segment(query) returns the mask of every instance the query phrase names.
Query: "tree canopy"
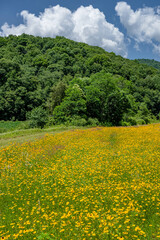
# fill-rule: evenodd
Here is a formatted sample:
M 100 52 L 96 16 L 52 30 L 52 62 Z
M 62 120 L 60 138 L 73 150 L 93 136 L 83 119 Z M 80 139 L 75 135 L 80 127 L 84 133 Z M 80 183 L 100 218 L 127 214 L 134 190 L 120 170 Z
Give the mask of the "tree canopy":
M 0 37 L 0 120 L 25 120 L 30 112 L 34 113 L 34 109 L 42 109 L 46 111 L 48 115 L 53 116 L 55 123 L 61 123 L 75 119 L 81 118 L 87 121 L 93 119 L 103 124 L 120 125 L 135 124 L 140 122 L 147 123 L 152 119 L 158 119 L 160 114 L 160 70 L 152 64 L 141 64 L 142 61 L 126 59 L 113 53 L 107 53 L 104 49 L 73 41 L 63 37 L 49 38 L 34 37 L 34 36 L 23 34 L 19 36 Z

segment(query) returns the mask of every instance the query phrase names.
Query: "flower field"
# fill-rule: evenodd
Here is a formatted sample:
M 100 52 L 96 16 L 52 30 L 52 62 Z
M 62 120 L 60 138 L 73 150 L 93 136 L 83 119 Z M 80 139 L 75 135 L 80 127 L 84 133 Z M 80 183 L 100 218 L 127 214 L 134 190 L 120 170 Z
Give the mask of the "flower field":
M 78 130 L 70 131 L 54 135 L 49 134 L 33 142 L 29 142 L 19 145 L 13 144 L 0 150 L 0 167 L 1 171 L 0 182 L 0 233 L 1 239 L 24 239 L 29 240 L 38 239 L 61 240 L 59 239 L 76 240 L 85 240 L 96 239 L 105 240 L 118 239 L 139 240 L 144 239 L 150 240 L 160 239 L 160 124 L 147 125 L 149 126 L 131 127 L 94 128 L 85 130 Z

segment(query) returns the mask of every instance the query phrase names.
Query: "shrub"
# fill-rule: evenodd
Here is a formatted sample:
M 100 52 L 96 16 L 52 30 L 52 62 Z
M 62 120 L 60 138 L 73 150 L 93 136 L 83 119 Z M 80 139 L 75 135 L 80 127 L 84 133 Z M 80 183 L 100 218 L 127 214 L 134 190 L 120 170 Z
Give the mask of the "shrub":
M 88 125 L 93 126 L 98 126 L 99 124 L 99 122 L 97 118 L 88 118 Z
M 46 124 L 46 127 L 49 127 L 55 125 L 55 120 L 53 116 L 49 116 Z
M 131 125 L 131 126 L 138 125 L 142 125 L 146 124 L 145 120 L 144 119 L 139 117 L 140 116 L 135 116 L 133 117 L 129 117 L 127 121 L 128 126 Z
M 29 121 L 25 121 L 23 122 L 19 125 L 17 129 L 19 130 L 24 129 L 29 129 L 30 125 L 29 127 L 30 123 Z
M 130 123 L 125 121 L 121 121 L 121 124 L 119 125 L 124 126 L 130 126 L 131 124 Z
M 86 119 L 82 118 L 79 116 L 73 116 L 73 117 L 70 122 L 69 125 L 78 126 L 86 126 L 87 124 L 87 123 Z
M 38 127 L 43 128 L 47 122 L 48 118 L 46 110 L 45 110 L 40 106 L 41 107 L 34 108 L 31 112 L 27 113 L 27 116 L 26 116 L 29 121 L 29 127 L 34 128 Z
M 145 120 L 143 119 L 137 119 L 137 125 L 142 125 L 146 124 Z

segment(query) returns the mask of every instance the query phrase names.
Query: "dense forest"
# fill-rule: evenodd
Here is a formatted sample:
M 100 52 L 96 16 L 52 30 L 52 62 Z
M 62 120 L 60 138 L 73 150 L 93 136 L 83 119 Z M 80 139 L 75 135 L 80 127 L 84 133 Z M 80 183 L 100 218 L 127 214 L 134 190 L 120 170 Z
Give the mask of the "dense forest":
M 159 70 L 160 70 L 160 62 L 153 59 L 136 59 L 140 62 L 138 63 L 147 64 L 145 65 L 151 66 Z
M 52 119 L 52 123 L 56 124 L 65 123 L 73 123 L 76 121 L 83 125 L 94 122 L 106 125 L 132 125 L 148 123 L 159 118 L 160 110 L 160 72 L 158 69 L 142 64 L 137 60 L 129 60 L 106 51 L 98 47 L 94 47 L 83 43 L 74 42 L 63 37 L 49 38 L 34 37 L 34 36 L 23 34 L 19 36 L 0 37 L 0 120 L 25 120 L 35 116 Z

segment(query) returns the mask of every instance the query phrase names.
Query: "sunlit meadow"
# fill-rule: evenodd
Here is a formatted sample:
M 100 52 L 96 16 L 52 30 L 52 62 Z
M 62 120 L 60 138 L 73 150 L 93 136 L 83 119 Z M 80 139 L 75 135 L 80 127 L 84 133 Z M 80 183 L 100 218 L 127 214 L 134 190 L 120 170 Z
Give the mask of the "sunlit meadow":
M 24 239 L 28 240 L 39 239 L 54 239 L 58 240 L 63 239 L 74 240 L 101 239 L 99 240 L 119 239 L 137 240 L 146 239 L 150 240 L 160 239 L 160 124 L 156 124 L 147 126 L 133 127 L 94 128 L 85 130 L 78 130 L 70 131 L 54 135 L 49 134 L 42 138 L 34 142 L 29 142 L 18 145 L 14 144 L 0 150 L 0 165 L 1 169 L 0 188 L 0 233 L 1 239 Z

